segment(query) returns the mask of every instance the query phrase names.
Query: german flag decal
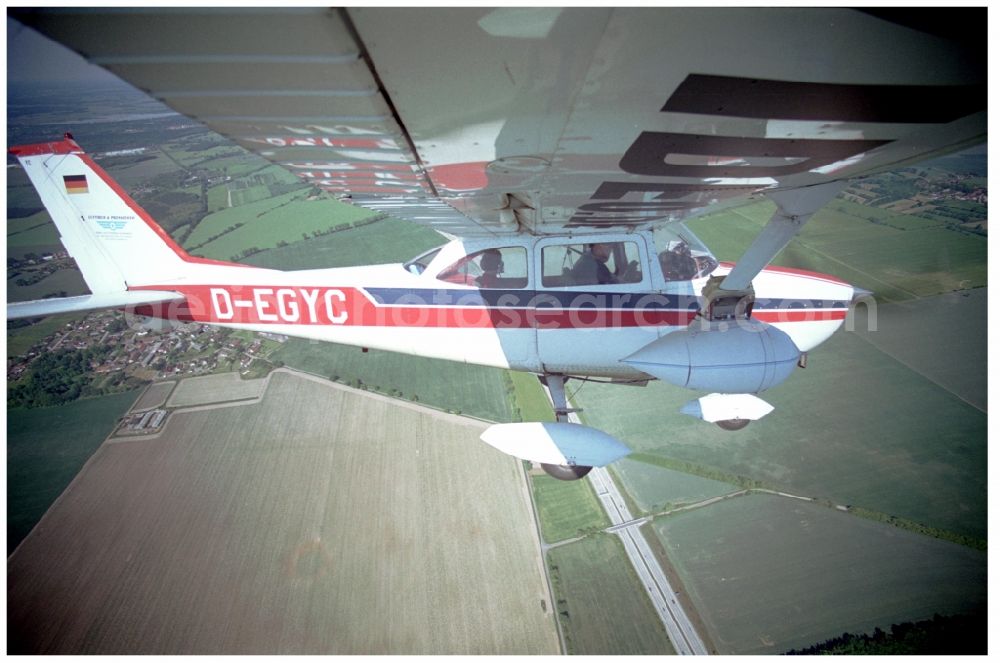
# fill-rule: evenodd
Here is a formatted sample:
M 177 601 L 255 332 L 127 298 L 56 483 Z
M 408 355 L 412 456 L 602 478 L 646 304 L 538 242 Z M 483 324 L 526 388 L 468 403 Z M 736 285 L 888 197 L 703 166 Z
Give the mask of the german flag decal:
M 68 194 L 83 194 L 88 193 L 88 187 L 86 177 L 85 175 L 72 175 L 63 177 L 66 190 Z

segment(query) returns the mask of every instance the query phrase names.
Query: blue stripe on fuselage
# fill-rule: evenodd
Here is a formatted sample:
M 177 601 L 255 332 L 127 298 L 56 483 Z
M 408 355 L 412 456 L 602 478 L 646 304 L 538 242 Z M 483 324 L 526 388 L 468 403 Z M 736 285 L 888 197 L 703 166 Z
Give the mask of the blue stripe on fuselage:
M 497 308 L 588 309 L 688 310 L 697 312 L 701 305 L 701 298 L 693 294 L 687 295 L 674 294 L 596 291 L 559 291 L 472 289 L 445 288 L 431 289 L 396 288 L 364 288 L 380 306 L 452 306 Z M 761 310 L 782 309 L 830 309 L 847 308 L 847 301 L 760 298 L 755 301 L 755 309 Z

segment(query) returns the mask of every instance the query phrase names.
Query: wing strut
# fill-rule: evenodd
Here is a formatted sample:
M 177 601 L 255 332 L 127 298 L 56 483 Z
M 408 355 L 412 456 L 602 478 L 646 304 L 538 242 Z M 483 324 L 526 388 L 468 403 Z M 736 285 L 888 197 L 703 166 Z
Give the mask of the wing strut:
M 723 320 L 750 316 L 754 300 L 752 281 L 780 252 L 802 228 L 812 215 L 839 193 L 846 185 L 847 181 L 834 181 L 818 185 L 793 189 L 776 191 L 766 194 L 778 205 L 775 213 L 728 275 L 711 278 L 703 290 L 705 301 L 702 316 L 709 320 Z

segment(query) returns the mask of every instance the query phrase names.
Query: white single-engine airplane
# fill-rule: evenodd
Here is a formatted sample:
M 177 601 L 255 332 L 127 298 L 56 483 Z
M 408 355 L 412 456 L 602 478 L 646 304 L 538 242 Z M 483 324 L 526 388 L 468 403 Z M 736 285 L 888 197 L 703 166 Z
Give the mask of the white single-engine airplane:
M 154 317 L 256 330 L 536 373 L 551 390 L 557 422 L 494 424 L 482 436 L 487 443 L 520 458 L 540 462 L 552 476 L 573 480 L 630 452 L 623 443 L 599 431 L 569 422 L 563 383 L 572 376 L 640 384 L 656 378 L 709 395 L 690 402 L 684 412 L 735 430 L 773 409 L 754 394 L 778 385 L 840 326 L 857 291 L 839 278 L 767 265 L 812 215 L 854 178 L 884 171 L 986 140 L 985 10 L 868 12 L 840 9 L 214 9 L 14 9 L 15 16 L 230 139 L 357 205 L 436 228 L 452 240 L 403 264 L 284 272 L 194 257 L 181 248 L 69 137 L 11 148 L 38 190 L 92 295 L 8 305 L 8 318 L 118 306 Z M 684 219 L 764 195 L 777 204 L 774 216 L 737 264 L 720 264 L 683 224 Z M 979 38 L 957 43 L 958 28 L 977 31 Z

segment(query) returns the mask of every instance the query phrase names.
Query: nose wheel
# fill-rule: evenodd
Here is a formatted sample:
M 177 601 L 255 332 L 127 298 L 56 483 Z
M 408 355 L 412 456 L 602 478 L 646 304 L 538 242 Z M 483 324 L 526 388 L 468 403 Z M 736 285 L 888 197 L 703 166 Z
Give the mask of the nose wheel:
M 750 423 L 750 419 L 728 419 L 726 420 L 721 420 L 714 422 L 722 429 L 730 431 L 735 431 L 743 429 Z

